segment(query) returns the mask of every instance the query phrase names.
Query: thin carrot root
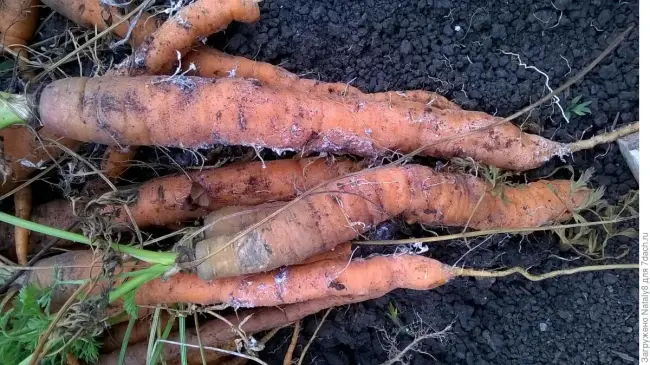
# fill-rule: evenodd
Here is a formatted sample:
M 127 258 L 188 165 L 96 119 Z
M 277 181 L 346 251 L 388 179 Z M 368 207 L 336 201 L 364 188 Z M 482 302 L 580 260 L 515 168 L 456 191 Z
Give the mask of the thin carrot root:
M 144 184 L 138 190 L 137 201 L 129 206 L 135 220 L 140 227 L 153 226 L 165 226 L 205 216 L 209 212 L 227 206 L 238 205 L 247 206 L 256 205 L 271 201 L 290 200 L 298 194 L 322 182 L 361 169 L 362 165 L 346 160 L 331 161 L 321 158 L 307 158 L 296 160 L 277 160 L 264 163 L 258 162 L 235 164 L 221 168 L 190 172 L 186 175 L 182 174 L 155 179 Z M 107 209 L 117 209 L 117 220 L 125 222 L 129 220 L 121 207 L 111 208 Z
M 301 321 L 299 320 L 294 323 L 294 328 L 290 344 L 288 349 L 286 353 L 283 361 L 283 365 L 292 365 L 293 353 L 297 344 L 301 327 Z
M 134 147 L 126 151 L 115 147 L 108 147 L 104 155 L 104 159 L 102 160 L 101 169 L 107 177 L 115 179 L 120 177 L 128 167 L 128 162 L 134 158 L 137 151 Z
M 208 36 L 224 28 L 233 21 L 252 23 L 259 19 L 260 13 L 258 2 L 254 0 L 197 0 L 184 7 L 175 15 L 162 24 L 159 28 L 146 38 L 134 53 L 133 57 L 127 60 L 122 66 L 127 68 L 130 75 L 155 74 L 168 73 L 180 56 L 184 56 L 196 42 L 200 38 Z
M 336 99 L 289 89 L 260 86 L 256 81 L 237 79 L 210 79 L 180 76 L 172 77 L 141 77 L 69 78 L 55 81 L 45 88 L 40 99 L 39 109 L 43 125 L 69 138 L 116 146 L 159 145 L 196 148 L 219 144 L 232 144 L 295 150 L 354 154 L 376 157 L 397 151 L 406 153 L 428 146 L 421 154 L 439 157 L 471 157 L 477 161 L 505 169 L 526 170 L 539 166 L 552 157 L 569 153 L 568 145 L 547 140 L 539 136 L 524 133 L 514 124 L 501 123 L 501 119 L 481 112 L 433 108 L 421 103 L 402 102 L 397 105 L 344 98 Z M 171 116 L 180 114 L 195 115 L 192 123 L 180 124 Z M 92 98 L 76 97 L 83 94 L 96 96 Z M 471 131 L 477 132 L 455 138 Z
M 400 92 L 390 92 L 370 94 L 366 94 L 357 88 L 343 83 L 326 83 L 308 79 L 304 79 L 280 67 L 262 62 L 253 61 L 243 57 L 233 56 L 227 54 L 206 46 L 202 46 L 188 53 L 182 61 L 182 66 L 187 67 L 193 64 L 196 69 L 191 74 L 198 76 L 223 78 L 230 77 L 251 78 L 259 80 L 263 84 L 274 87 L 283 87 L 304 92 L 339 97 L 344 96 L 369 101 L 378 101 L 398 103 L 404 101 L 423 103 L 441 109 L 461 109 L 457 105 L 436 93 L 420 90 Z
M 75 23 L 90 29 L 96 29 L 101 32 L 111 25 L 118 22 L 124 15 L 123 11 L 115 7 L 103 5 L 99 0 L 43 0 L 43 3 L 58 13 L 63 15 Z M 158 22 L 153 15 L 144 12 L 138 19 L 131 32 L 130 37 L 132 46 L 141 44 L 144 39 L 158 28 Z M 113 33 L 121 38 L 125 38 L 128 34 L 130 23 L 132 19 L 123 22 L 113 29 Z
M 31 187 L 28 186 L 16 192 L 14 196 L 15 208 L 15 215 L 19 218 L 28 220 L 31 218 L 32 202 L 32 194 Z M 15 237 L 15 247 L 17 260 L 20 265 L 27 265 L 28 261 L 29 247 L 29 241 L 30 231 L 24 228 L 18 227 L 16 226 L 14 231 Z
M 19 55 L 26 56 L 25 47 L 32 36 L 38 24 L 38 10 L 39 0 L 3 0 L 0 4 L 0 33 L 1 39 L 0 43 L 10 49 L 16 51 Z M 23 71 L 27 65 L 23 59 L 18 59 L 17 62 Z
M 340 242 L 350 240 L 381 222 L 401 215 L 408 223 L 419 222 L 423 224 L 467 227 L 475 229 L 533 227 L 570 218 L 573 211 L 581 208 L 591 191 L 585 188 L 573 190 L 571 181 L 539 181 L 516 187 L 503 186 L 493 187 L 481 179 L 470 175 L 435 171 L 425 166 L 410 165 L 399 167 L 386 167 L 367 171 L 331 184 L 289 206 L 268 222 L 243 235 L 225 235 L 208 238 L 196 244 L 195 255 L 200 263 L 196 269 L 202 279 L 209 279 L 253 273 L 302 262 L 307 258 L 330 249 Z
M 225 318 L 236 327 L 240 328 L 249 336 L 255 333 L 283 326 L 328 308 L 361 302 L 379 297 L 386 293 L 377 292 L 362 296 L 348 296 L 330 297 L 278 307 L 271 307 L 239 312 Z M 201 342 L 203 346 L 219 347 L 234 340 L 237 335 L 228 324 L 220 320 L 212 320 L 201 326 Z M 146 360 L 147 342 L 142 342 L 129 347 L 125 359 L 124 365 L 145 365 Z M 179 361 L 180 355 L 180 347 L 169 345 L 164 347 L 161 356 L 165 361 Z M 100 365 L 116 364 L 119 354 L 119 350 L 100 358 Z M 199 350 L 195 348 L 188 348 L 188 363 L 201 363 Z M 187 331 L 185 343 L 198 346 L 198 339 L 193 331 Z M 209 361 L 219 353 L 207 350 L 205 354 Z M 170 341 L 178 342 L 180 338 L 177 334 L 170 337 Z

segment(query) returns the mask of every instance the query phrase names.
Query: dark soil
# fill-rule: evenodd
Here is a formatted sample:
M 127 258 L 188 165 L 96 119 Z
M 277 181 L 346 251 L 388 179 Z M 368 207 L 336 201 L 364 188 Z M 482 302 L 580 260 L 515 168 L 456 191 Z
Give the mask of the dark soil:
M 595 58 L 612 39 L 631 24 L 638 24 L 638 1 L 575 0 L 536 1 L 526 0 L 409 0 L 399 1 L 377 0 L 263 0 L 261 21 L 251 25 L 236 24 L 210 39 L 210 43 L 230 53 L 277 64 L 303 76 L 327 81 L 348 82 L 366 91 L 424 89 L 437 91 L 467 108 L 507 116 L 548 93 L 543 75 L 518 65 L 517 59 L 502 52 L 519 53 L 522 62 L 546 72 L 551 88 L 556 88 Z M 381 333 L 395 333 L 398 325 L 387 317 L 391 303 L 399 310 L 398 322 L 439 331 L 452 324 L 444 340 L 424 340 L 418 352 L 410 352 L 403 363 L 422 364 L 632 364 L 638 356 L 638 273 L 632 270 L 582 274 L 533 283 L 518 277 L 484 280 L 460 279 L 433 291 L 396 290 L 384 298 L 333 310 L 316 336 L 302 364 L 377 364 L 387 360 L 389 344 Z M 547 103 L 519 120 L 526 128 L 558 141 L 571 142 L 639 119 L 638 90 L 638 29 L 584 78 L 559 96 L 567 115 L 571 99 L 581 96 L 581 102 L 590 101 L 591 116 L 571 115 L 570 124 L 564 121 L 558 107 Z M 556 237 L 550 233 L 539 233 L 527 236 L 498 236 L 470 241 L 431 245 L 427 254 L 449 264 L 486 269 L 521 266 L 535 273 L 582 265 L 639 261 L 636 240 L 612 239 L 608 254 L 617 255 L 625 244 L 631 249 L 625 259 L 594 262 L 578 258 L 574 252 L 561 250 Z M 577 153 L 566 161 L 555 160 L 540 169 L 526 173 L 529 179 L 548 175 L 561 165 L 570 164 L 578 173 L 595 167 L 593 185 L 606 187 L 606 198 L 612 201 L 638 186 L 615 144 Z M 280 364 L 288 346 L 291 329 L 283 329 L 259 356 L 270 364 Z M 372 233 L 377 239 L 423 234 L 421 227 L 407 227 L 399 222 L 389 222 Z M 299 355 L 320 321 L 322 314 L 305 319 L 295 357 Z M 60 34 L 66 23 L 60 16 L 53 16 L 36 40 Z M 171 158 L 143 148 L 137 159 L 169 165 Z M 92 75 L 96 69 L 91 60 L 83 60 L 83 68 L 72 62 L 70 75 Z M 186 151 L 169 151 L 176 165 L 194 164 L 194 156 Z M 225 147 L 211 163 L 226 155 L 254 157 L 249 150 Z M 52 199 L 55 189 L 44 183 L 36 191 L 38 201 Z M 412 339 L 403 331 L 396 338 L 397 349 L 403 349 Z M 132 170 L 127 177 L 130 181 L 142 180 L 153 173 Z M 358 253 L 393 252 L 394 248 L 362 248 Z M 21 90 L 6 77 L 0 79 L 2 89 Z M 88 145 L 86 156 L 98 159 L 102 150 Z M 105 52 L 117 60 L 124 57 L 127 47 L 114 54 Z M 555 173 L 554 177 L 570 177 L 567 171 Z M 262 156 L 273 158 L 267 150 Z
M 614 37 L 631 24 L 638 24 L 638 2 L 591 0 L 524 1 L 414 0 L 397 2 L 382 0 L 350 1 L 265 0 L 262 4 L 262 18 L 254 25 L 235 25 L 211 40 L 227 52 L 281 65 L 296 73 L 321 80 L 348 82 L 368 92 L 422 88 L 439 92 L 467 108 L 507 116 L 545 95 L 544 76 L 518 65 L 517 59 L 501 52 L 519 53 L 522 62 L 546 72 L 554 89 L 594 59 Z M 387 316 L 391 301 L 399 310 L 402 324 L 419 323 L 439 331 L 451 323 L 453 327 L 444 341 L 424 340 L 421 353 L 411 352 L 405 362 L 415 364 L 631 364 L 637 359 L 638 337 L 637 271 L 616 271 L 604 273 L 590 273 L 531 283 L 519 277 L 490 280 L 463 279 L 429 292 L 398 290 L 378 300 L 334 310 L 321 328 L 306 357 L 304 364 L 377 364 L 388 359 L 388 343 L 381 338 L 381 328 L 391 333 L 397 327 Z M 548 138 L 568 142 L 592 135 L 638 119 L 638 33 L 637 29 L 584 79 L 560 95 L 560 103 L 567 111 L 570 100 L 582 95 L 581 102 L 590 101 L 591 116 L 571 116 L 569 124 L 563 120 L 558 108 L 547 104 L 519 120 Z M 464 242 L 431 246 L 430 255 L 448 263 L 468 266 L 493 269 L 520 265 L 538 273 L 576 265 L 603 264 L 576 258 L 572 252 L 561 252 L 556 237 L 548 233 L 529 236 L 495 237 L 484 243 L 482 238 L 469 243 L 481 246 L 469 252 Z M 615 144 L 580 153 L 565 162 L 581 172 L 592 166 L 596 171 L 593 184 L 607 187 L 606 197 L 611 200 L 638 187 Z M 260 356 L 270 364 L 280 364 L 288 345 L 291 329 L 283 329 Z M 613 240 L 609 250 L 616 254 L 624 243 L 632 250 L 621 262 L 637 262 L 637 243 L 632 240 Z M 307 319 L 295 354 L 296 358 L 313 333 L 321 315 Z M 526 175 L 531 178 L 546 175 L 565 163 L 558 160 Z M 404 333 L 396 338 L 400 349 L 410 341 Z M 377 233 L 391 231 L 389 225 Z

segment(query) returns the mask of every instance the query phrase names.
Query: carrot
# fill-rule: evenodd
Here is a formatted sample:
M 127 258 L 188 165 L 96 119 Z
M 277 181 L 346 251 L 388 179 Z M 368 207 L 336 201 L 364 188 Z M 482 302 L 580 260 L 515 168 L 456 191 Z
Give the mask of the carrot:
M 571 180 L 539 181 L 516 187 L 500 187 L 494 190 L 488 183 L 472 175 L 437 172 L 425 166 L 410 165 L 401 167 L 386 167 L 368 171 L 333 183 L 291 205 L 268 222 L 240 237 L 227 235 L 208 238 L 196 244 L 195 257 L 202 263 L 196 268 L 200 278 L 207 279 L 253 273 L 302 262 L 307 258 L 330 249 L 340 242 L 352 239 L 381 222 L 401 215 L 408 223 L 419 222 L 424 224 L 467 227 L 479 229 L 533 227 L 570 218 L 573 211 L 581 207 L 591 191 L 587 189 L 573 190 Z
M 277 160 L 264 163 L 256 162 L 234 164 L 224 167 L 167 176 L 151 180 L 136 188 L 136 201 L 129 206 L 138 227 L 163 226 L 172 226 L 205 216 L 211 211 L 236 204 L 247 206 L 252 206 L 271 201 L 279 201 L 292 199 L 301 192 L 313 187 L 319 183 L 361 169 L 361 165 L 347 160 L 329 161 L 322 158 L 307 158 L 296 160 Z M 77 220 L 70 202 L 66 200 L 55 200 L 36 207 L 32 213 L 32 220 L 43 225 L 64 229 Z M 116 215 L 116 222 L 131 222 L 121 206 L 107 206 L 105 213 L 114 211 Z M 34 232 L 30 236 L 30 250 L 37 250 L 46 239 L 44 235 Z M 8 242 L 14 242 L 13 226 L 0 223 L 0 237 L 6 237 Z M 6 249 L 0 244 L 0 249 Z
M 208 36 L 227 27 L 232 21 L 251 23 L 259 20 L 260 12 L 257 0 L 197 0 L 182 8 L 179 12 L 172 16 L 142 42 L 131 58 L 127 59 L 122 67 L 126 66 L 130 75 L 154 74 L 167 73 L 171 70 L 179 55 L 184 56 L 198 39 Z
M 211 238 L 234 235 L 255 224 L 277 210 L 285 204 L 263 204 L 252 207 L 234 206 L 222 208 L 211 213 L 205 217 L 204 222 L 205 230 L 203 235 L 207 238 Z M 307 258 L 301 263 L 304 264 L 325 260 L 340 259 L 344 259 L 349 260 L 352 256 L 352 248 L 350 243 L 348 242 L 336 245 L 331 249 Z
M 24 47 L 32 37 L 35 30 L 38 24 L 38 10 L 39 0 L 3 0 L 0 4 L 0 45 L 15 51 L 19 54 L 24 54 Z M 18 62 L 23 68 L 25 65 L 25 61 L 19 59 Z
M 124 150 L 122 148 L 114 147 L 108 147 L 104 155 L 101 165 L 101 169 L 107 177 L 115 179 L 120 177 L 128 167 L 128 162 L 133 159 L 137 151 L 135 148 Z
M 14 196 L 15 208 L 15 215 L 20 218 L 29 220 L 31 218 L 32 202 L 32 194 L 31 187 L 27 186 L 16 192 Z M 26 265 L 28 261 L 30 231 L 24 228 L 16 226 L 14 231 L 15 235 L 15 244 L 16 256 L 20 265 Z
M 286 325 L 331 307 L 347 305 L 373 299 L 383 295 L 385 293 L 373 293 L 365 296 L 346 296 L 331 297 L 319 299 L 277 307 L 260 308 L 255 310 L 243 311 L 227 316 L 226 319 L 236 327 L 240 327 L 248 335 Z M 202 346 L 220 347 L 233 341 L 237 335 L 228 324 L 220 320 L 212 320 L 200 326 L 201 340 Z M 147 342 L 142 342 L 129 347 L 126 354 L 124 365 L 146 365 Z M 162 350 L 161 357 L 169 364 L 177 364 L 180 360 L 180 346 L 167 345 Z M 100 365 L 116 364 L 119 354 L 119 350 L 110 354 L 102 356 L 99 361 Z M 201 364 L 199 349 L 187 348 L 188 358 L 188 363 Z M 192 345 L 198 345 L 198 340 L 194 330 L 187 330 L 186 334 L 185 343 Z M 214 351 L 205 350 L 206 360 L 210 361 L 220 354 Z M 170 341 L 178 342 L 181 338 L 177 334 L 169 337 Z
M 152 180 L 139 187 L 137 201 L 129 207 L 138 226 L 164 226 L 204 216 L 209 212 L 226 206 L 239 205 L 256 205 L 271 201 L 287 200 L 321 182 L 358 170 L 361 166 L 346 160 L 330 161 L 320 158 L 308 158 L 297 160 L 278 160 L 265 163 L 257 162 L 236 164 L 215 169 L 209 169 L 164 177 Z M 128 221 L 127 215 L 117 206 L 117 220 Z
M 292 266 L 265 273 L 206 281 L 193 274 L 177 274 L 165 281 L 155 280 L 145 284 L 137 290 L 135 299 L 137 304 L 142 305 L 183 302 L 203 304 L 227 303 L 236 308 L 244 308 L 288 304 L 329 297 L 352 296 L 360 296 L 376 293 L 386 293 L 397 288 L 420 290 L 428 290 L 443 284 L 453 277 L 451 269 L 435 260 L 415 255 L 403 255 L 392 257 L 375 256 L 371 258 L 355 260 L 326 260 L 303 265 Z
M 298 91 L 261 86 L 254 81 L 237 79 L 208 79 L 193 77 L 105 77 L 101 78 L 69 78 L 53 82 L 44 89 L 39 102 L 39 110 L 43 124 L 52 130 L 69 138 L 112 145 L 158 145 L 197 148 L 220 144 L 233 144 L 296 150 L 355 154 L 375 157 L 396 151 L 405 153 L 430 145 L 422 154 L 437 157 L 464 156 L 497 167 L 516 170 L 526 170 L 540 166 L 552 157 L 569 154 L 578 145 L 553 142 L 536 135 L 524 133 L 515 125 L 501 122 L 500 118 L 480 112 L 431 108 L 421 103 L 403 102 L 396 106 L 386 102 L 370 102 L 344 98 L 338 99 L 309 94 Z M 194 116 L 190 123 L 177 123 L 177 114 Z M 463 138 L 452 138 L 464 133 Z M 468 133 L 477 130 L 481 133 Z
M 31 212 L 31 220 L 37 223 L 53 227 L 58 227 L 64 229 L 71 226 L 77 219 L 72 210 L 71 203 L 66 200 L 57 200 L 42 204 L 33 208 Z M 36 232 L 32 232 L 29 236 L 28 253 L 33 253 L 38 251 L 49 238 L 48 236 Z M 16 242 L 18 239 L 14 233 L 14 226 L 0 222 L 0 237 L 3 237 L 2 243 Z M 9 248 L 0 243 L 0 251 Z
M 188 53 L 181 63 L 186 66 L 195 64 L 196 70 L 192 73 L 197 76 L 223 78 L 228 77 L 255 78 L 267 86 L 284 87 L 304 92 L 335 96 L 347 96 L 370 101 L 381 101 L 397 103 L 401 101 L 419 102 L 441 109 L 461 109 L 457 105 L 436 93 L 420 90 L 400 92 L 390 92 L 371 94 L 365 94 L 357 88 L 343 83 L 328 83 L 302 78 L 280 67 L 262 62 L 253 61 L 242 57 L 232 56 L 206 46 L 202 46 Z
M 42 0 L 44 4 L 71 20 L 75 23 L 90 29 L 97 27 L 98 32 L 104 31 L 109 26 L 117 22 L 124 16 L 122 11 L 118 8 L 101 4 L 100 0 Z M 149 35 L 158 28 L 158 22 L 151 14 L 143 13 L 137 20 L 130 35 L 131 43 L 135 45 L 141 44 L 145 37 Z M 113 33 L 122 39 L 127 36 L 131 19 L 120 24 L 113 29 Z
M 94 277 L 101 273 L 102 263 L 102 258 L 99 254 L 95 255 L 92 251 L 85 250 L 83 251 L 69 251 L 65 253 L 50 257 L 40 260 L 34 265 L 32 270 L 27 271 L 17 280 L 16 284 L 20 286 L 33 285 L 40 288 L 46 288 L 52 286 L 56 279 L 60 282 L 82 280 Z M 78 289 L 78 285 L 72 284 L 58 285 L 52 291 L 52 308 L 57 311 L 73 293 Z M 53 275 L 55 269 L 57 269 L 57 276 Z
M 44 128 L 39 131 L 40 140 L 36 138 L 34 132 L 27 128 L 20 126 L 14 126 L 0 129 L 0 136 L 4 141 L 4 157 L 12 172 L 11 178 L 0 186 L 0 193 L 7 193 L 28 177 L 45 163 L 51 161 L 52 157 L 57 158 L 61 153 L 60 149 L 54 144 L 46 140 L 47 138 L 55 140 L 64 145 L 70 148 L 76 148 L 81 142 L 59 137 Z

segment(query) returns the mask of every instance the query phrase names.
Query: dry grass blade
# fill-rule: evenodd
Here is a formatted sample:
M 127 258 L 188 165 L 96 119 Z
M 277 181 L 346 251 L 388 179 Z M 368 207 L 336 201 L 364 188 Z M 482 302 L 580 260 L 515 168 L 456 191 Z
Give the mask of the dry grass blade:
M 334 308 L 330 307 L 321 319 L 319 323 L 314 332 L 310 338 L 307 344 L 301 353 L 301 354 L 298 360 L 297 365 L 301 365 L 304 359 L 311 344 L 314 340 L 318 332 L 324 323 L 324 322 L 332 310 Z

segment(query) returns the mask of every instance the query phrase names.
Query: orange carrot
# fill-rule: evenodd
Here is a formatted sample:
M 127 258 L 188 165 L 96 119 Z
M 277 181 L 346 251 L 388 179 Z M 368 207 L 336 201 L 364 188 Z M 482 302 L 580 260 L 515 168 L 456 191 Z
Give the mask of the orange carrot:
M 0 4 L 0 46 L 9 48 L 24 56 L 26 55 L 24 47 L 32 37 L 35 30 L 38 24 L 38 10 L 39 0 L 3 0 Z M 24 66 L 24 61 L 19 60 L 18 63 Z
M 46 127 L 69 138 L 111 145 L 158 145 L 197 148 L 220 144 L 232 144 L 295 150 L 354 154 L 375 157 L 396 151 L 407 153 L 429 145 L 421 154 L 437 157 L 470 157 L 477 161 L 505 169 L 524 170 L 538 167 L 554 156 L 562 156 L 574 151 L 575 144 L 556 143 L 536 135 L 524 133 L 516 126 L 483 112 L 432 108 L 420 103 L 402 102 L 397 105 L 342 98 L 338 99 L 291 90 L 261 86 L 252 80 L 230 79 L 209 79 L 193 77 L 103 77 L 99 78 L 67 78 L 53 82 L 44 89 L 39 102 L 41 120 Z M 191 123 L 178 123 L 176 115 L 192 115 Z
M 129 59 L 122 65 L 133 69 L 127 70 L 131 75 L 154 74 L 167 73 L 171 70 L 179 55 L 184 56 L 198 39 L 208 36 L 224 28 L 233 21 L 250 23 L 258 21 L 260 13 L 257 0 L 196 0 L 183 8 L 177 13 L 164 22 L 159 28 L 146 38 L 134 53 L 133 57 Z
M 118 147 L 108 147 L 104 155 L 101 165 L 101 169 L 107 177 L 115 179 L 120 177 L 128 167 L 128 162 L 133 159 L 137 151 L 135 148 L 124 150 Z
M 451 269 L 435 260 L 421 256 L 410 255 L 391 257 L 376 256 L 371 258 L 355 260 L 326 260 L 303 265 L 292 266 L 265 273 L 206 281 L 193 274 L 177 274 L 165 281 L 155 280 L 143 285 L 136 294 L 136 303 L 142 305 L 183 302 L 203 304 L 227 303 L 236 308 L 248 307 L 271 306 L 301 302 L 321 298 L 347 296 L 361 296 L 376 293 L 386 293 L 397 288 L 405 288 L 419 290 L 427 290 L 443 284 L 453 277 Z
M 71 226 L 77 219 L 72 211 L 71 202 L 64 200 L 56 200 L 43 204 L 39 205 L 33 208 L 31 212 L 31 220 L 37 223 L 58 228 L 65 229 Z M 32 253 L 37 252 L 50 237 L 36 232 L 32 232 L 29 236 L 28 253 Z M 3 237 L 2 243 L 14 242 L 19 239 L 14 235 L 14 226 L 0 222 L 0 237 Z M 0 251 L 9 248 L 0 243 Z
M 75 23 L 90 29 L 97 27 L 98 32 L 104 31 L 109 26 L 119 21 L 125 15 L 123 11 L 115 7 L 103 5 L 99 0 L 42 0 L 44 4 L 66 17 Z M 151 14 L 143 13 L 138 19 L 130 35 L 131 43 L 135 45 L 141 44 L 145 37 L 149 35 L 158 28 L 158 22 Z M 122 38 L 127 36 L 130 23 L 132 19 L 123 22 L 113 29 L 113 33 Z
M 23 286 L 30 284 L 40 288 L 46 288 L 52 286 L 56 279 L 61 282 L 78 280 L 82 280 L 95 277 L 101 274 L 102 266 L 102 258 L 101 253 L 96 254 L 89 250 L 81 251 L 69 251 L 65 253 L 50 257 L 40 260 L 34 265 L 32 270 L 27 271 L 17 280 L 16 285 Z M 51 304 L 53 310 L 58 310 L 73 293 L 78 289 L 78 285 L 74 284 L 56 285 L 52 291 L 52 299 Z M 101 284 L 94 292 L 102 292 Z M 57 276 L 53 275 L 55 269 L 57 269 Z M 116 270 L 119 274 L 120 269 Z
M 31 218 L 32 202 L 32 194 L 31 187 L 27 186 L 16 192 L 14 196 L 15 212 L 16 217 L 28 220 Z M 24 228 L 16 226 L 14 231 L 15 235 L 15 247 L 17 260 L 20 265 L 26 265 L 28 261 L 30 231 Z
M 19 126 L 6 127 L 0 130 L 0 136 L 4 141 L 4 157 L 12 171 L 12 176 L 3 184 L 0 178 L 0 193 L 7 193 L 28 177 L 45 163 L 50 162 L 52 157 L 57 158 L 61 153 L 60 149 L 54 144 L 46 140 L 46 138 L 56 140 L 69 148 L 76 148 L 80 142 L 58 136 L 50 132 L 45 127 L 39 131 L 40 140 L 35 136 L 34 132 L 25 127 Z
M 380 292 L 361 296 L 341 296 L 324 298 L 277 307 L 271 307 L 239 312 L 226 317 L 235 327 L 239 327 L 248 335 L 286 325 L 331 307 L 347 305 L 373 299 L 385 294 Z M 217 319 L 210 321 L 200 326 L 201 342 L 202 346 L 220 347 L 236 339 L 237 333 L 225 322 Z M 147 342 L 140 342 L 129 347 L 126 354 L 124 365 L 146 365 Z M 180 346 L 165 345 L 160 356 L 169 364 L 179 364 L 180 358 Z M 188 363 L 195 364 L 201 364 L 201 359 L 199 349 L 187 347 Z M 119 356 L 119 350 L 101 357 L 99 364 L 103 365 L 116 364 Z M 198 341 L 195 330 L 186 330 L 185 343 L 198 346 Z M 206 361 L 210 361 L 219 356 L 218 352 L 205 350 Z M 170 336 L 169 341 L 180 342 L 179 334 Z
M 363 165 L 347 160 L 329 160 L 322 158 L 307 158 L 296 160 L 277 160 L 264 163 L 260 162 L 238 163 L 223 167 L 167 176 L 151 180 L 136 188 L 137 200 L 129 206 L 138 227 L 163 226 L 173 226 L 205 216 L 211 211 L 236 204 L 244 206 L 253 206 L 267 202 L 288 200 L 323 181 L 329 180 L 360 169 Z M 38 223 L 58 228 L 64 229 L 77 220 L 70 202 L 65 200 L 56 200 L 37 206 L 33 211 L 32 220 Z M 121 206 L 108 206 L 106 212 L 115 211 L 117 222 L 131 222 Z M 33 232 L 30 237 L 30 249 L 34 250 L 39 248 L 46 236 Z M 8 242 L 13 242 L 13 226 L 0 223 L 0 237 L 7 237 Z M 0 245 L 0 249 L 6 248 Z
M 379 168 L 337 181 L 298 201 L 264 224 L 232 242 L 234 235 L 225 235 L 207 238 L 196 245 L 195 257 L 202 262 L 196 269 L 202 279 L 209 279 L 253 273 L 302 262 L 307 258 L 330 249 L 342 241 L 351 240 L 380 222 L 400 216 L 410 223 L 419 222 L 424 224 L 467 227 L 479 229 L 533 227 L 570 218 L 573 211 L 580 208 L 591 190 L 585 189 L 573 190 L 571 181 L 562 180 L 534 182 L 526 185 L 493 189 L 488 183 L 472 175 L 437 172 L 425 166 L 409 165 L 408 166 Z
M 202 46 L 188 53 L 186 57 L 182 60 L 182 64 L 186 67 L 193 63 L 196 68 L 194 75 L 204 77 L 230 77 L 253 78 L 268 86 L 285 87 L 303 92 L 334 96 L 338 97 L 345 96 L 371 101 L 381 101 L 398 103 L 402 101 L 407 101 L 423 103 L 441 109 L 461 109 L 457 105 L 436 93 L 420 90 L 400 92 L 390 92 L 370 94 L 365 94 L 357 88 L 348 84 L 340 83 L 328 83 L 302 78 L 280 67 L 262 62 L 253 61 L 242 57 L 232 56 L 206 46 Z
M 277 160 L 264 163 L 258 162 L 235 164 L 221 168 L 190 172 L 186 175 L 181 174 L 164 177 L 152 180 L 139 187 L 137 201 L 129 207 L 138 226 L 164 226 L 204 216 L 209 212 L 226 206 L 239 205 L 246 206 L 291 199 L 301 192 L 315 186 L 319 183 L 358 170 L 361 166 L 346 160 L 330 161 L 320 158 L 308 158 L 297 160 Z M 121 212 L 122 208 L 118 207 L 118 220 L 128 221 L 126 214 Z

